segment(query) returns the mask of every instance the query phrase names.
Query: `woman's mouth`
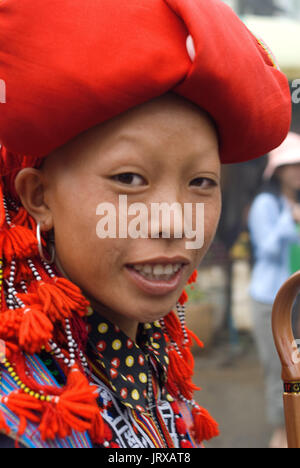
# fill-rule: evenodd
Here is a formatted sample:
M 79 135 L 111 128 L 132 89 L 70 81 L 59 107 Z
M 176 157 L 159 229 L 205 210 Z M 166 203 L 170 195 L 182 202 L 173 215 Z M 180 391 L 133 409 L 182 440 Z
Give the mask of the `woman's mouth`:
M 144 264 L 126 265 L 126 269 L 128 272 L 132 281 L 142 290 L 147 293 L 154 295 L 164 295 L 177 289 L 181 281 L 183 272 L 185 268 L 186 264 L 182 263 L 152 264 Z

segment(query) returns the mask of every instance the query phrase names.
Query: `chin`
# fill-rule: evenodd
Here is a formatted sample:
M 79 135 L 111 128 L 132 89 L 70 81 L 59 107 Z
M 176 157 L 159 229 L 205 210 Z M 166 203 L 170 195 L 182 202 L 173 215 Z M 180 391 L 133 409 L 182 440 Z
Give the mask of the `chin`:
M 151 323 L 159 320 L 165 317 L 169 312 L 175 308 L 175 304 L 174 303 L 169 307 L 162 307 L 160 304 L 160 307 L 155 307 L 155 305 L 150 305 L 147 307 L 142 307 L 138 309 L 137 308 L 138 315 L 134 318 L 141 323 Z

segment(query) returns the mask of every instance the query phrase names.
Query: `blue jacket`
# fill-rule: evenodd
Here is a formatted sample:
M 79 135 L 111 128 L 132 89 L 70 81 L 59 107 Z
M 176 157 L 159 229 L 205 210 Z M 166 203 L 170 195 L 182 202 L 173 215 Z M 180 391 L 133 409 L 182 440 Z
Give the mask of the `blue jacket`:
M 254 264 L 250 287 L 250 294 L 253 299 L 263 303 L 272 304 L 280 288 L 290 275 L 290 248 L 292 244 L 300 243 L 300 238 L 292 214 L 290 206 L 284 196 L 278 197 L 269 193 L 262 193 L 256 197 L 250 210 L 249 217 L 249 227 L 254 256 Z

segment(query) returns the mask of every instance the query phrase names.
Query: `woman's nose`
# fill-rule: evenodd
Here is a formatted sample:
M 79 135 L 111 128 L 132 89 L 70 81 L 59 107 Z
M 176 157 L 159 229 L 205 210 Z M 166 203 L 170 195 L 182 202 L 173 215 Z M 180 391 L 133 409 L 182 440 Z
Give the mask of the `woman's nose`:
M 180 238 L 184 237 L 184 216 L 183 203 L 177 190 L 172 188 L 168 190 L 161 191 L 149 202 L 149 216 L 148 220 L 149 226 L 149 235 L 153 238 Z

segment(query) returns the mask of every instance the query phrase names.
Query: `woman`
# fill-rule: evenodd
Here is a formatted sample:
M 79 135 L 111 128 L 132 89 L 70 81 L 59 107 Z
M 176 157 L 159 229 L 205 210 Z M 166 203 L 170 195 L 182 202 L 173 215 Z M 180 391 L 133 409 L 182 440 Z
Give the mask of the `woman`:
M 228 7 L 221 2 L 159 0 L 131 2 L 93 2 L 30 0 L 0 2 L 0 71 L 7 93 L 0 117 L 2 193 L 1 216 L 1 246 L 3 274 L 0 333 L 3 344 L 0 427 L 6 436 L 17 439 L 21 446 L 38 447 L 194 447 L 218 433 L 217 424 L 194 400 L 192 338 L 201 343 L 185 325 L 184 312 L 187 295 L 183 287 L 196 279 L 196 270 L 214 237 L 221 209 L 220 180 L 220 163 L 246 160 L 260 155 L 279 145 L 289 129 L 291 105 L 287 80 L 280 72 L 266 49 L 244 26 Z M 205 204 L 202 246 L 191 249 L 185 246 L 198 221 L 197 206 Z M 148 223 L 152 206 L 159 202 L 174 208 L 174 220 L 166 227 L 160 219 Z M 186 205 L 190 207 L 188 228 L 175 215 Z M 109 234 L 100 215 L 107 214 L 102 204 L 116 216 L 107 218 Z M 127 219 L 122 213 L 123 195 L 129 206 Z M 133 216 L 138 207 L 141 212 L 139 223 Z M 246 80 L 248 84 L 236 92 L 237 86 Z M 127 235 L 135 222 L 134 235 Z M 225 60 L 230 50 L 231 60 Z
M 252 275 L 250 291 L 253 302 L 254 332 L 266 376 L 267 413 L 269 422 L 275 429 L 270 443 L 271 447 L 286 447 L 286 439 L 283 416 L 281 370 L 281 366 L 274 347 L 271 326 L 271 318 L 272 306 L 278 291 L 282 285 L 295 270 L 295 249 L 300 243 L 299 230 L 297 226 L 300 222 L 300 206 L 299 202 L 300 184 L 300 136 L 290 132 L 287 138 L 280 147 L 270 153 L 268 164 L 264 174 L 265 184 L 259 195 L 255 198 L 249 214 L 249 225 L 255 260 Z

